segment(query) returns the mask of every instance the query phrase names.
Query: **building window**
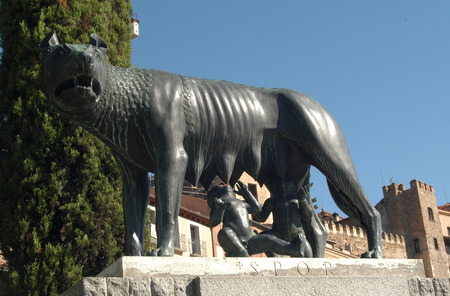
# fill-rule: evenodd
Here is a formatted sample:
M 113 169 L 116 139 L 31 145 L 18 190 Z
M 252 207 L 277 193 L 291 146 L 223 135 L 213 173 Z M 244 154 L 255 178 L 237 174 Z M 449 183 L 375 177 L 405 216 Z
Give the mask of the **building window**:
M 179 227 L 179 222 L 176 228 L 176 234 L 175 247 L 183 251 L 187 251 L 186 240 L 186 235 L 182 234 L 180 234 Z
M 450 238 L 448 237 L 444 237 L 444 242 L 447 255 L 450 255 Z
M 450 227 L 447 227 L 448 236 L 450 236 Z
M 434 216 L 432 208 L 428 207 L 428 212 L 429 220 L 434 221 Z
M 190 239 L 191 253 L 194 254 L 202 255 L 201 250 L 200 236 L 199 231 L 199 227 L 192 225 L 190 227 Z
M 415 239 L 414 242 L 415 251 L 416 253 L 420 253 L 420 250 L 419 239 Z
M 349 244 L 345 244 L 345 250 L 351 253 L 352 251 L 351 245 Z
M 249 190 L 256 199 L 258 198 L 257 186 L 256 184 L 248 183 L 248 188 Z
M 438 241 L 437 238 L 434 238 L 434 243 L 436 251 L 437 250 L 439 249 Z

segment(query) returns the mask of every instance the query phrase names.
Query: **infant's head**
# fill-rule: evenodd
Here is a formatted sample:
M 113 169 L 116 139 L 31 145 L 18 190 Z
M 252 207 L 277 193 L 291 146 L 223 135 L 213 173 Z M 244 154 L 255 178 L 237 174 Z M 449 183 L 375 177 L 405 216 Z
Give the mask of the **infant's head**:
M 211 208 L 214 200 L 229 194 L 233 195 L 233 190 L 231 186 L 227 185 L 222 185 L 220 186 L 215 186 L 208 190 L 207 195 L 207 202 L 209 207 Z

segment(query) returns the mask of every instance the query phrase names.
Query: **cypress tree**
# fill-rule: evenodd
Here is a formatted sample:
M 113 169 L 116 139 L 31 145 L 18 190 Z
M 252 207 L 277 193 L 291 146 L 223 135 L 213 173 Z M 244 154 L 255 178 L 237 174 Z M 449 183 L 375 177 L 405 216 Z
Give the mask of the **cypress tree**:
M 93 276 L 120 256 L 123 249 L 123 212 L 121 202 L 121 184 L 119 172 L 109 151 L 100 141 L 58 114 L 48 103 L 41 89 L 39 44 L 49 31 L 56 30 L 61 43 L 88 43 L 90 34 L 95 32 L 108 43 L 108 61 L 115 66 L 129 67 L 131 51 L 131 0 L 38 0 L 34 1 L 0 0 L 0 37 L 2 50 L 0 68 L 0 243 L 3 254 L 8 261 L 8 284 L 11 294 L 46 295 L 56 295 L 70 287 L 83 276 Z

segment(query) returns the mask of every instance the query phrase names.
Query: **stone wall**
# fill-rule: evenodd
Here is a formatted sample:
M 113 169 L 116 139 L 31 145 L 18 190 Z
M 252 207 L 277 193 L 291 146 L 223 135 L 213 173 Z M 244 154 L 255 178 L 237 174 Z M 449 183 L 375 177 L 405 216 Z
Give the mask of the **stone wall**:
M 358 256 L 368 250 L 367 236 L 364 230 L 360 227 L 356 227 L 345 225 L 337 224 L 331 221 L 323 223 L 328 230 L 328 239 L 335 249 L 345 252 L 349 252 L 351 255 Z M 400 235 L 383 232 L 382 242 L 383 258 L 392 259 L 406 259 L 407 257 L 404 237 Z

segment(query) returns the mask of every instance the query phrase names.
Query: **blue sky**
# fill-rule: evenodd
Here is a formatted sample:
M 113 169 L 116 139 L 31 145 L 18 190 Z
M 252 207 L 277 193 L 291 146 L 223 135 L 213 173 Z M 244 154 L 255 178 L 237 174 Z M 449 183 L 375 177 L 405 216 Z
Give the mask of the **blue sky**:
M 339 123 L 344 133 L 361 182 L 372 203 L 376 205 L 382 197 L 382 186 L 394 182 L 405 184 L 407 189 L 412 178 L 434 186 L 439 206 L 450 200 L 450 1 L 264 1 L 156 1 L 136 0 L 131 2 L 140 22 L 140 36 L 132 41 L 132 62 L 134 66 L 163 70 L 189 76 L 224 80 L 256 86 L 290 88 L 307 94 L 325 106 Z M 312 195 L 318 198 L 318 206 L 330 212 L 339 211 L 328 192 L 325 180 L 319 171 L 312 170 Z

